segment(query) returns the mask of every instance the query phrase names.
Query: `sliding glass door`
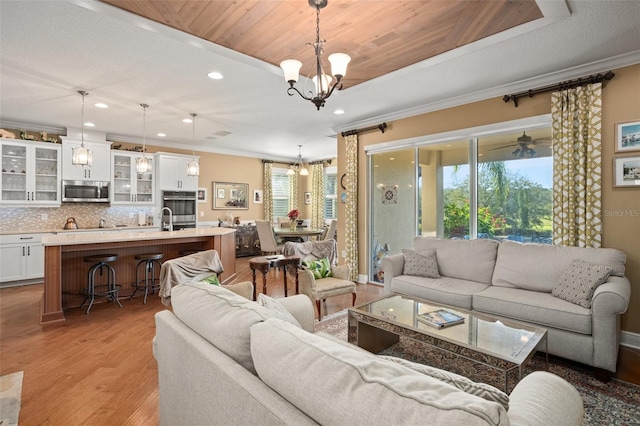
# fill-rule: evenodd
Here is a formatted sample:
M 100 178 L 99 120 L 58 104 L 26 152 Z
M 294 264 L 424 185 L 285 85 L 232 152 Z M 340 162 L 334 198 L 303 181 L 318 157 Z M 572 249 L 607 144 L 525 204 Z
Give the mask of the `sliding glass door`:
M 401 252 L 402 248 L 411 247 L 412 240 L 416 233 L 416 181 L 415 152 L 413 148 L 391 151 L 375 154 L 369 157 L 370 182 L 371 188 L 370 201 L 371 223 L 372 223 L 370 239 L 372 246 L 370 250 L 370 281 L 383 283 L 383 276 L 381 268 L 381 260 L 384 255 Z
M 552 218 L 552 173 L 551 128 L 538 126 L 524 131 L 496 132 L 479 136 L 419 144 L 398 150 L 369 153 L 369 209 L 371 221 L 369 244 L 369 281 L 382 283 L 381 257 L 401 253 L 403 248 L 410 248 L 416 235 L 456 239 L 489 238 L 499 240 L 507 239 L 524 242 L 550 243 Z

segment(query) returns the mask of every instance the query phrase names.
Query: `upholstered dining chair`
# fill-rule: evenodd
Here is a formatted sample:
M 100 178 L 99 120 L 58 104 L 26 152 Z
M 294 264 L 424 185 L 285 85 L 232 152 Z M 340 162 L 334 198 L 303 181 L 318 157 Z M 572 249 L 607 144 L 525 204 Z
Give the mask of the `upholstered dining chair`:
M 337 220 L 333 219 L 331 222 L 328 229 L 323 238 L 323 240 L 334 240 L 335 238 L 337 227 Z
M 281 252 L 283 245 L 278 245 L 275 238 L 271 225 L 268 221 L 255 221 L 261 248 L 262 254 L 277 254 Z
M 285 256 L 290 255 L 301 255 L 303 261 L 320 260 L 326 257 L 330 263 L 331 275 L 323 278 L 316 278 L 313 271 L 306 269 L 298 270 L 299 286 L 300 293 L 305 294 L 315 302 L 318 313 L 319 320 L 322 320 L 322 306 L 321 302 L 325 302 L 327 298 L 337 296 L 348 294 L 352 294 L 352 306 L 355 305 L 356 297 L 356 286 L 354 282 L 350 280 L 350 269 L 348 265 L 344 265 L 336 266 L 337 255 L 336 240 L 325 240 L 321 241 L 310 241 L 301 243 L 291 242 L 286 242 L 282 251 Z

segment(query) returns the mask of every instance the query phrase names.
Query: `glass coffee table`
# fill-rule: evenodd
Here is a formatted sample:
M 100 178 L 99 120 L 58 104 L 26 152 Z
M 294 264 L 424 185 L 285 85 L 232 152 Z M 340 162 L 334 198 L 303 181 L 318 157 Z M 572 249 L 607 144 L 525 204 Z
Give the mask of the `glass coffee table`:
M 348 309 L 348 341 L 374 353 L 378 353 L 398 342 L 400 335 L 423 343 L 431 347 L 485 365 L 504 374 L 504 391 L 508 390 L 508 374 L 515 369 L 518 373 L 518 380 L 522 379 L 522 369 L 540 347 L 545 353 L 546 368 L 548 364 L 547 329 L 511 320 L 507 320 L 480 313 L 472 312 L 398 294 L 392 294 L 378 300 Z M 436 311 L 442 309 L 464 317 L 463 323 L 441 328 L 436 328 L 417 319 L 418 314 Z

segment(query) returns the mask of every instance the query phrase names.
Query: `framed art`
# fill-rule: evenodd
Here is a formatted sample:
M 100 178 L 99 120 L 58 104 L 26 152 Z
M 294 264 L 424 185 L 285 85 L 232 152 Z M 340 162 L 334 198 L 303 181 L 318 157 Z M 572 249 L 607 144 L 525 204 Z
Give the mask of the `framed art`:
M 613 172 L 614 170 L 614 187 L 636 187 L 640 188 L 640 155 L 636 155 L 634 156 L 620 156 L 614 157 Z
M 205 188 L 200 187 L 197 191 L 197 197 L 198 203 L 205 203 L 207 200 L 207 189 Z
M 257 189 L 253 191 L 253 203 L 256 204 L 263 204 L 263 190 L 257 190 Z
M 640 151 L 640 121 L 635 121 L 633 122 L 621 123 L 617 124 L 616 131 L 616 152 Z
M 304 201 L 305 205 L 307 205 L 311 204 L 311 192 L 304 192 Z
M 212 209 L 222 209 L 226 210 L 237 209 L 248 209 L 249 184 L 245 183 L 219 182 L 213 182 L 213 190 L 216 195 L 213 201 Z

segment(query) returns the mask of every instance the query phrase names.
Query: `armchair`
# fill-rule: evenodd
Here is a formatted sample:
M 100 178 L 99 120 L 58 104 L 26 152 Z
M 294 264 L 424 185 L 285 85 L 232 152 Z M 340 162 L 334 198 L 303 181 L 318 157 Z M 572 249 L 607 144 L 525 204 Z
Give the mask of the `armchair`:
M 336 244 L 335 240 L 325 240 L 316 242 L 312 241 L 301 243 L 288 242 L 284 244 L 283 255 L 299 255 L 303 256 L 303 260 L 319 260 L 327 256 L 331 264 L 331 268 L 332 276 L 319 279 L 315 278 L 312 271 L 305 269 L 301 269 L 298 273 L 300 293 L 305 294 L 315 303 L 318 313 L 319 320 L 322 320 L 322 304 L 327 298 L 341 295 L 352 294 L 352 306 L 355 305 L 355 301 L 357 296 L 355 283 L 350 280 L 350 269 L 348 265 L 344 265 L 336 266 Z

